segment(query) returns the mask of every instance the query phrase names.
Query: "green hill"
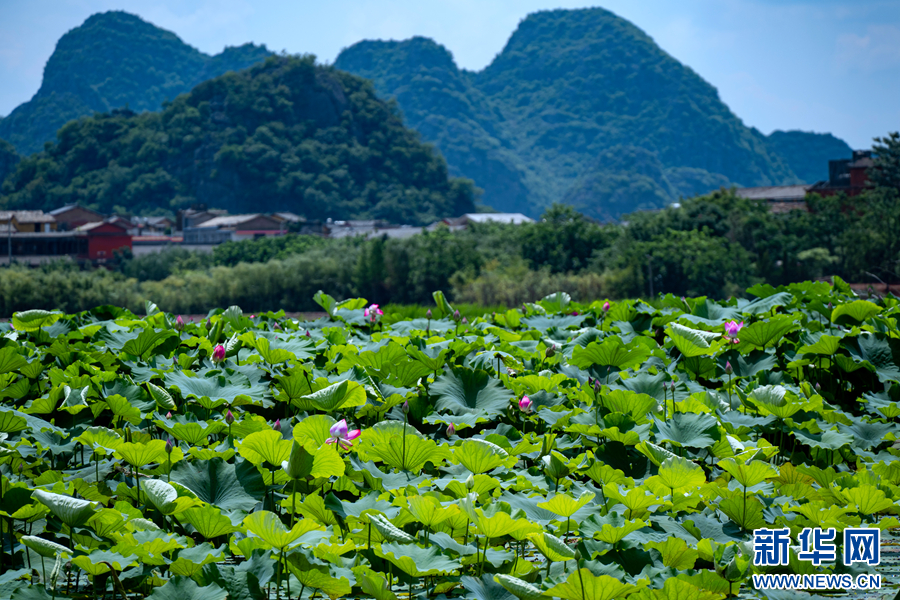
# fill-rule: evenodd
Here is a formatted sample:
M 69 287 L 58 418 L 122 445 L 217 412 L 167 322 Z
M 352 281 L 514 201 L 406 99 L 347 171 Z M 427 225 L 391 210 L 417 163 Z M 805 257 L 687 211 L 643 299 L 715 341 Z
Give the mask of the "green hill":
M 493 63 L 478 73 L 459 71 L 447 50 L 429 39 L 415 38 L 400 42 L 363 41 L 343 51 L 334 65 L 373 80 L 379 93 L 396 99 L 408 123 L 444 153 L 453 172 L 473 179 L 485 191 L 483 201 L 497 209 L 536 212 L 554 201 L 566 199 L 596 218 L 611 218 L 637 208 L 656 208 L 674 200 L 730 185 L 773 185 L 799 182 L 791 167 L 820 160 L 806 155 L 808 147 L 785 148 L 773 144 L 757 130 L 745 126 L 720 99 L 714 87 L 659 48 L 649 36 L 629 22 L 604 9 L 538 11 L 523 20 Z M 796 150 L 800 157 L 782 155 Z
M 12 144 L 4 140 L 0 139 L 0 185 L 8 174 L 14 171 L 16 166 L 21 158 L 16 151 Z
M 251 44 L 230 48 L 215 56 L 209 56 L 186 44 L 177 36 L 126 12 L 108 12 L 93 15 L 80 26 L 68 32 L 61 38 L 45 67 L 41 88 L 30 101 L 22 104 L 0 122 L 0 137 L 12 143 L 21 155 L 41 151 L 45 142 L 54 140 L 58 129 L 72 119 L 127 106 L 137 112 L 159 110 L 164 102 L 190 90 L 198 83 L 229 71 L 245 69 L 272 54 L 264 47 Z
M 809 184 L 828 179 L 828 160 L 847 159 L 852 158 L 852 149 L 847 143 L 831 134 L 826 134 L 798 131 L 775 131 L 767 137 L 767 142 L 770 149 L 784 157 L 790 167 L 800 180 Z
M 380 218 L 402 223 L 426 223 L 442 217 L 474 211 L 474 192 L 470 181 L 448 178 L 446 162 L 432 147 L 421 142 L 418 133 L 406 128 L 390 104 L 378 99 L 370 82 L 332 67 L 316 66 L 313 57 L 270 57 L 263 63 L 238 73 L 231 72 L 204 82 L 167 105 L 161 112 L 114 111 L 72 121 L 58 130 L 58 142 L 40 153 L 23 159 L 4 183 L 0 207 L 50 209 L 76 201 L 109 212 L 119 205 L 137 213 L 162 207 L 176 208 L 198 202 L 239 213 L 286 209 L 311 218 Z

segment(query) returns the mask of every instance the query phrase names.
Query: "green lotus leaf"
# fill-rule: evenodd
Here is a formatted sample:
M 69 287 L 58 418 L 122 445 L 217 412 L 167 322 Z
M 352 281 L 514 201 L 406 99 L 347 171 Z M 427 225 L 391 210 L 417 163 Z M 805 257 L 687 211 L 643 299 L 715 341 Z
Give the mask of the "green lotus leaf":
M 727 458 L 718 462 L 718 466 L 725 471 L 732 475 L 733 478 L 744 487 L 752 487 L 759 484 L 768 479 L 772 479 L 779 476 L 778 471 L 768 463 L 762 461 L 754 460 L 746 463 L 738 461 L 732 458 Z
M 764 507 L 756 497 L 750 497 L 745 500 L 743 497 L 738 496 L 725 499 L 719 502 L 718 507 L 720 510 L 745 531 L 750 531 L 767 526 L 763 513 Z
M 553 562 L 559 562 L 571 560 L 575 558 L 575 551 L 558 538 L 545 532 L 540 533 L 530 533 L 527 537 L 544 556 L 549 560 Z
M 453 451 L 453 460 L 461 464 L 474 474 L 484 473 L 502 465 L 509 467 L 516 463 L 516 458 L 511 456 L 504 450 L 495 444 L 479 439 L 470 439 L 465 441 L 459 446 L 455 447 Z
M 118 455 L 128 463 L 135 467 L 140 468 L 152 463 L 161 463 L 167 461 L 166 442 L 163 440 L 151 440 L 146 443 L 123 442 L 115 450 Z
M 637 586 L 625 583 L 614 577 L 607 575 L 596 576 L 589 570 L 584 567 L 570 574 L 565 582 L 559 584 L 544 592 L 545 597 L 560 598 L 564 600 L 611 600 L 625 597 L 639 590 Z
M 697 487 L 706 482 L 706 477 L 702 468 L 692 461 L 681 457 L 667 458 L 659 467 L 658 475 L 665 486 L 673 490 L 678 490 Z
M 366 393 L 364 388 L 356 382 L 345 380 L 318 390 L 302 399 L 314 408 L 328 412 L 364 405 L 366 401 Z
M 506 409 L 513 397 L 511 393 L 503 387 L 498 380 L 490 376 L 487 371 L 479 370 L 456 369 L 451 372 L 440 376 L 431 387 L 431 391 L 437 398 L 435 410 L 447 410 L 456 414 L 473 413 L 494 416 L 498 415 Z
M 27 360 L 12 347 L 9 347 L 0 349 L 0 375 L 16 371 L 29 364 Z
M 287 561 L 290 572 L 296 576 L 302 585 L 320 591 L 331 598 L 339 598 L 350 594 L 352 589 L 349 580 L 345 577 L 336 577 L 332 575 L 330 567 L 327 563 L 306 556 L 301 552 L 290 554 Z
M 831 322 L 838 324 L 843 324 L 847 323 L 854 324 L 861 324 L 881 312 L 881 308 L 877 305 L 871 302 L 864 300 L 856 300 L 852 302 L 835 306 L 831 313 Z
M 134 556 L 124 556 L 116 552 L 108 551 L 100 551 L 94 550 L 88 555 L 81 555 L 74 557 L 71 561 L 73 564 L 92 576 L 97 576 L 109 572 L 110 570 L 121 571 L 134 564 L 139 560 Z
M 256 468 L 248 461 L 239 460 L 234 464 L 227 463 L 221 458 L 214 458 L 203 463 L 189 463 L 185 461 L 179 462 L 171 473 L 171 480 L 184 486 L 205 502 L 226 511 L 237 510 L 250 511 L 263 499 L 267 487 Z
M 445 444 L 438 445 L 434 440 L 424 438 L 417 430 L 398 421 L 383 421 L 363 431 L 357 443 L 357 454 L 364 460 L 373 460 L 380 461 L 396 469 L 418 473 L 428 461 L 438 466 L 443 460 L 450 460 L 452 455 Z
M 545 509 L 559 516 L 568 518 L 575 514 L 578 510 L 589 503 L 596 495 L 592 492 L 583 492 L 577 500 L 566 494 L 557 494 L 546 501 L 537 504 L 538 507 Z
M 32 497 L 43 504 L 58 518 L 70 528 L 84 526 L 98 508 L 98 504 L 87 500 L 40 490 L 35 490 Z
M 177 333 L 171 330 L 154 330 L 149 328 L 143 330 L 136 338 L 126 341 L 121 350 L 126 353 L 137 357 L 142 358 L 149 354 L 169 338 L 177 337 Z
M 742 329 L 739 334 L 739 338 L 742 343 L 757 347 L 761 349 L 765 348 L 780 339 L 787 333 L 797 327 L 798 324 L 793 315 L 777 315 L 767 320 L 755 322 Z
M 357 582 L 363 593 L 375 600 L 397 600 L 397 596 L 389 589 L 389 585 L 387 579 L 381 575 L 372 571 L 368 571 L 361 574 L 357 574 Z
M 858 513 L 866 516 L 878 513 L 883 512 L 895 506 L 894 502 L 887 498 L 884 491 L 872 485 L 865 484 L 857 487 L 841 490 L 840 493 L 846 500 L 848 506 L 853 508 Z
M 27 420 L 24 415 L 15 414 L 19 411 L 9 410 L 0 410 L 0 432 L 5 433 L 14 433 L 24 431 L 29 428 Z
M 216 584 L 211 583 L 201 587 L 192 579 L 188 577 L 176 576 L 160 587 L 155 588 L 151 594 L 147 596 L 148 600 L 225 600 L 228 596 L 227 592 Z
M 406 348 L 406 351 L 410 357 L 417 361 L 427 368 L 431 372 L 435 372 L 443 368 L 451 351 L 447 347 L 438 348 L 434 348 L 426 346 L 419 348 L 411 345 Z
M 304 419 L 293 428 L 293 437 L 302 444 L 308 441 L 312 442 L 317 446 L 321 446 L 326 444 L 326 440 L 330 437 L 330 429 L 337 420 L 327 415 L 312 415 Z
M 20 541 L 33 551 L 43 557 L 50 558 L 54 557 L 58 554 L 67 553 L 69 556 L 73 554 L 72 550 L 65 546 L 36 536 L 21 536 Z
M 582 369 L 586 369 L 592 366 L 607 367 L 618 370 L 623 370 L 636 367 L 644 362 L 651 355 L 651 349 L 647 344 L 635 342 L 625 345 L 619 337 L 609 337 L 601 341 L 590 342 L 585 348 L 575 347 L 569 363 Z
M 243 522 L 244 527 L 250 532 L 264 540 L 271 547 L 283 551 L 307 533 L 314 530 L 323 529 L 320 525 L 308 519 L 303 519 L 297 522 L 290 530 L 286 529 L 278 515 L 268 511 L 259 511 L 247 516 Z
M 291 450 L 291 441 L 283 439 L 281 432 L 271 429 L 252 433 L 243 439 L 237 449 L 238 453 L 256 466 L 266 462 L 272 465 L 280 465 L 289 458 Z
M 821 433 L 812 433 L 804 430 L 794 429 L 791 432 L 795 439 L 805 445 L 830 450 L 837 450 L 843 446 L 851 444 L 854 440 L 853 436 L 829 429 Z
M 690 413 L 676 413 L 668 421 L 662 421 L 655 419 L 656 426 L 658 430 L 657 441 L 667 441 L 677 447 L 706 448 L 712 446 L 715 440 L 712 436 L 717 430 L 718 420 L 713 415 Z
M 395 542 L 400 542 L 406 544 L 415 542 L 415 538 L 398 528 L 385 517 L 382 515 L 370 512 L 367 516 L 370 523 L 386 539 Z
M 543 597 L 541 590 L 527 582 L 513 576 L 504 574 L 499 574 L 494 576 L 494 580 L 510 593 L 521 600 L 537 600 Z M 489 600 L 486 598 L 481 598 L 478 600 Z
M 176 405 L 168 391 L 160 387 L 148 382 L 146 385 L 152 398 L 161 409 L 169 411 L 176 409 Z
M 834 354 L 839 350 L 842 337 L 826 334 L 821 334 L 815 341 L 809 340 L 813 343 L 807 343 L 796 350 L 798 354 L 816 354 L 830 356 Z
M 104 427 L 90 427 L 73 440 L 80 443 L 96 451 L 101 451 L 101 453 L 111 453 L 121 445 L 123 441 L 119 434 L 111 430 Z
M 648 523 L 640 519 L 632 520 L 625 519 L 622 515 L 612 512 L 605 516 L 593 515 L 581 523 L 579 528 L 583 535 L 614 545 L 619 542 L 633 532 L 648 526 Z
M 216 506 L 205 505 L 201 507 L 190 508 L 179 515 L 180 519 L 185 521 L 193 526 L 196 531 L 207 540 L 216 538 L 220 536 L 226 535 L 236 530 L 232 523 L 231 519 L 222 514 Z
M 39 331 L 44 327 L 50 326 L 58 320 L 63 317 L 63 313 L 56 311 L 32 310 L 13 313 L 12 323 L 16 330 L 26 332 L 32 332 Z
M 635 449 L 645 455 L 654 465 L 659 466 L 668 458 L 676 457 L 677 455 L 661 447 L 647 441 L 643 441 L 636 445 Z
M 854 363 L 864 366 L 875 372 L 881 383 L 900 381 L 900 369 L 894 359 L 892 348 L 888 341 L 880 338 L 874 334 L 866 332 L 856 338 L 849 339 L 845 338 L 844 342 L 851 356 Z M 845 371 L 845 364 L 839 363 Z M 845 357 L 838 355 L 836 359 Z
M 233 376 L 227 378 L 223 375 L 208 377 L 190 376 L 184 371 L 167 372 L 164 379 L 167 387 L 178 389 L 182 397 L 196 399 L 204 408 L 211 409 L 222 405 L 237 406 L 244 404 L 261 404 L 271 396 L 265 383 L 258 382 L 252 383 L 244 376 Z
M 892 433 L 896 434 L 896 429 L 895 425 L 888 423 L 880 423 L 859 421 L 849 426 L 839 423 L 838 428 L 842 434 L 848 435 L 852 436 L 851 447 L 867 450 L 880 445 L 888 440 L 887 436 Z
M 388 560 L 408 575 L 415 577 L 420 577 L 455 573 L 462 567 L 461 563 L 441 554 L 439 550 L 433 546 L 426 548 L 408 544 L 402 545 L 391 543 L 384 543 L 375 548 L 375 554 Z
M 644 547 L 648 550 L 652 549 L 656 550 L 660 553 L 662 561 L 665 566 L 681 570 L 688 570 L 693 568 L 699 555 L 698 551 L 687 546 L 686 541 L 680 538 L 670 537 L 663 541 L 651 541 L 644 544 Z
M 183 549 L 178 551 L 175 559 L 169 566 L 169 570 L 175 575 L 179 576 L 192 577 L 200 572 L 204 565 L 216 562 L 221 562 L 225 560 L 224 547 L 214 548 L 210 543 L 203 543 L 191 548 Z
M 677 323 L 671 323 L 666 331 L 669 337 L 673 342 L 676 348 L 686 357 L 694 357 L 707 355 L 711 354 L 714 348 L 710 343 L 721 335 L 720 334 L 686 327 Z

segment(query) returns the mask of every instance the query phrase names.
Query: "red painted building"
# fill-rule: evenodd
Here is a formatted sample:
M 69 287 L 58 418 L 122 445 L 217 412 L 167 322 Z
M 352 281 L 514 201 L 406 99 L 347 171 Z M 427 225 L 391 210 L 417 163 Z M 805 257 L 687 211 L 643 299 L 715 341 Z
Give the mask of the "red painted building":
M 78 228 L 77 232 L 85 232 L 88 240 L 88 259 L 97 263 L 101 264 L 112 259 L 115 251 L 125 248 L 132 249 L 132 237 L 128 232 L 126 227 L 118 223 L 112 222 L 96 222 L 84 225 Z
M 829 161 L 829 180 L 819 182 L 809 188 L 807 192 L 818 194 L 822 196 L 830 196 L 842 192 L 849 196 L 855 196 L 867 189 L 868 176 L 867 171 L 875 165 L 870 151 L 866 150 L 853 151 L 853 158 L 849 159 Z

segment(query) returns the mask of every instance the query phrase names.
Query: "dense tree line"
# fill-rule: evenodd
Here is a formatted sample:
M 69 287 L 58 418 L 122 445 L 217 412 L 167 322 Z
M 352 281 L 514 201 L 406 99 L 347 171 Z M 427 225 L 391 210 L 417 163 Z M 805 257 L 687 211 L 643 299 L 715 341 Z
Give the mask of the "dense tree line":
M 311 297 L 319 288 L 336 297 L 362 296 L 379 303 L 430 304 L 433 290 L 445 290 L 454 300 L 487 305 L 514 305 L 563 289 L 578 299 L 649 297 L 662 293 L 690 296 L 728 297 L 758 283 L 776 285 L 835 275 L 852 282 L 900 282 L 900 135 L 892 134 L 875 142 L 876 166 L 871 172 L 872 188 L 858 196 L 808 197 L 809 210 L 774 214 L 765 203 L 741 198 L 727 190 L 684 201 L 679 207 L 631 214 L 618 224 L 597 224 L 566 205 L 553 205 L 538 222 L 521 225 L 476 224 L 456 233 L 444 228 L 403 239 L 325 239 L 296 235 L 224 244 L 209 255 L 177 250 L 134 258 L 121 256 L 116 272 L 78 271 L 76 267 L 48 266 L 34 272 L 21 267 L 0 270 L 0 315 L 27 308 L 62 308 L 72 311 L 103 303 L 122 303 L 139 308 L 148 299 L 166 309 L 194 313 L 207 311 L 210 307 L 237 304 L 246 310 L 318 310 Z

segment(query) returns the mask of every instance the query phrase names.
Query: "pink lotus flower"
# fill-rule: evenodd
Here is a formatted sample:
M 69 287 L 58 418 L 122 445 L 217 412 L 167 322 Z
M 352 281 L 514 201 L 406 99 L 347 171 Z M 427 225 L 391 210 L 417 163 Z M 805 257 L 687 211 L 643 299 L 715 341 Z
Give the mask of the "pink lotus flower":
M 175 329 L 179 331 L 183 330 L 185 326 L 185 323 L 181 316 L 182 315 L 178 315 L 176 319 L 175 325 Z
M 611 302 L 607 301 L 603 304 L 602 308 L 604 312 L 606 312 L 610 310 L 610 303 Z
M 533 401 L 527 396 L 523 396 L 521 400 L 518 403 L 520 410 L 525 413 L 529 415 L 532 411 Z
M 450 423 L 447 428 L 446 430 L 446 434 L 448 438 L 456 434 L 456 429 L 453 423 Z
M 350 431 L 347 424 L 346 420 L 343 419 L 331 426 L 330 431 L 331 436 L 325 442 L 329 444 L 336 443 L 346 450 L 352 447 L 352 441 L 361 436 L 361 431 L 358 429 Z
M 738 333 L 744 326 L 743 322 L 738 323 L 735 321 L 726 322 L 724 326 L 727 338 L 732 340 L 736 345 L 740 341 L 737 337 Z
M 225 416 L 225 420 L 227 424 L 231 425 L 235 420 L 235 418 L 230 410 L 228 410 Z
M 376 323 L 383 314 L 383 311 L 380 309 L 378 304 L 373 304 L 364 310 L 364 315 L 372 324 Z
M 277 419 L 273 426 L 273 430 L 281 432 L 281 426 L 280 419 Z
M 167 411 L 166 417 L 167 419 L 171 419 L 172 415 L 171 411 L 169 411 L 168 413 Z
M 220 344 L 214 348 L 212 358 L 213 362 L 217 363 L 221 363 L 225 359 L 226 353 L 224 346 Z

